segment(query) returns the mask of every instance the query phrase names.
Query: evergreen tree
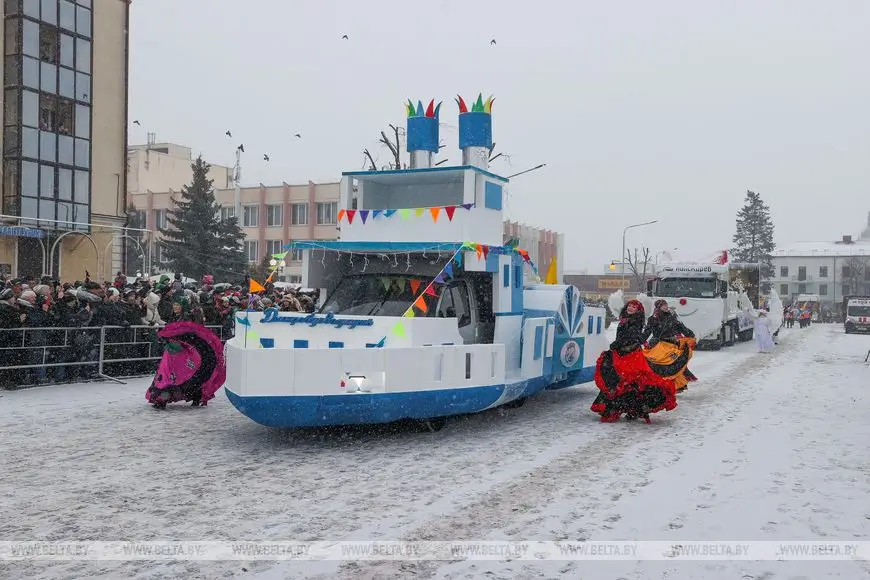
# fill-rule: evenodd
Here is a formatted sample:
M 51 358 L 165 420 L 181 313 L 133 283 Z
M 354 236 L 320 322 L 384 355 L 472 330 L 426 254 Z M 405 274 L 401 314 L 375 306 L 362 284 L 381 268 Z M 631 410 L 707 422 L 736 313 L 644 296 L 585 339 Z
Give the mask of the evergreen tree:
M 193 176 L 191 185 L 183 187 L 181 201 L 173 200 L 174 208 L 167 212 L 167 220 L 171 228 L 163 231 L 163 245 L 173 271 L 198 280 L 205 274 L 212 274 L 216 281 L 239 282 L 245 275 L 247 261 L 243 249 L 244 235 L 238 225 L 237 218 L 220 220 L 220 208 L 215 199 L 212 180 L 207 177 L 210 167 L 200 156 L 191 165 Z
M 770 209 L 763 201 L 758 193 L 748 190 L 743 208 L 738 212 L 736 222 L 736 231 L 733 237 L 733 242 L 735 246 L 731 251 L 733 261 L 740 262 L 761 263 L 761 280 L 768 280 L 772 275 L 773 270 L 772 253 L 775 249 L 774 236 L 774 227 L 770 214 Z

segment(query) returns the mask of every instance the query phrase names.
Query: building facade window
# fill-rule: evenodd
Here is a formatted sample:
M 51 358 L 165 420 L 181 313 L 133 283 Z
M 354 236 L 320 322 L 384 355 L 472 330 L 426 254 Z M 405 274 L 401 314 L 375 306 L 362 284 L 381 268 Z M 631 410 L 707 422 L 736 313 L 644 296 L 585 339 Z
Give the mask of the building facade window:
M 283 226 L 283 204 L 268 204 L 266 208 L 267 226 L 273 227 Z
M 231 219 L 235 218 L 235 206 L 222 206 L 220 210 L 220 217 L 221 221 L 228 221 Z
M 801 294 L 805 294 L 806 292 L 806 284 L 798 284 L 798 293 Z
M 787 278 L 788 276 L 788 272 L 789 270 L 787 266 L 781 266 L 780 269 L 780 277 L 783 278 Z
M 822 296 L 827 296 L 828 292 L 828 285 L 826 284 L 820 284 L 819 287 L 819 295 Z
M 252 263 L 256 263 L 260 261 L 261 257 L 259 254 L 258 245 L 258 241 L 245 241 L 245 251 L 248 261 Z
M 255 205 L 247 205 L 243 207 L 243 227 L 259 227 L 259 206 Z
M 154 211 L 155 221 L 155 228 L 159 230 L 163 230 L 167 229 L 168 224 L 167 215 L 167 209 L 159 209 Z
M 300 249 L 293 249 L 290 254 L 290 261 L 297 262 L 301 262 L 303 259 L 303 251 Z
M 804 281 L 807 279 L 806 268 L 805 266 L 799 266 L 798 269 L 798 280 L 800 281 Z
M 828 267 L 826 266 L 820 266 L 819 269 L 819 277 L 822 278 L 827 278 L 828 276 Z
M 308 203 L 295 203 L 291 205 L 291 225 L 298 226 L 303 226 L 308 224 Z
M 266 243 L 267 248 L 266 251 L 270 258 L 273 254 L 277 254 L 282 252 L 283 242 L 280 240 L 267 240 Z
M 788 284 L 781 284 L 780 287 L 780 295 L 783 296 L 788 296 L 789 294 L 789 288 Z
M 287 279 L 288 283 L 295 284 L 301 284 L 302 282 L 302 276 L 300 275 L 291 275 L 287 277 Z
M 317 225 L 335 225 L 337 222 L 337 202 L 318 202 L 316 206 L 317 218 Z
M 3 166 L 11 168 L 13 180 L 4 179 L 4 210 L 14 209 L 14 214 L 43 220 L 39 227 L 86 230 L 90 221 L 91 114 L 90 105 L 92 57 L 91 50 L 93 23 L 91 0 L 6 0 L 4 80 L 5 91 L 4 146 Z M 39 176 L 34 180 L 34 165 Z

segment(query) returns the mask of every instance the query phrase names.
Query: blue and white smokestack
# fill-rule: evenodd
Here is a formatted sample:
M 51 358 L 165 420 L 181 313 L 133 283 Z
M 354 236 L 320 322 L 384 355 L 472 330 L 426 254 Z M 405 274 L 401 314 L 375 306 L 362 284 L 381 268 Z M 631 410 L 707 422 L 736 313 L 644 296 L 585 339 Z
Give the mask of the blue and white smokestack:
M 459 146 L 463 153 L 463 165 L 471 165 L 484 169 L 488 169 L 490 152 L 492 148 L 492 121 L 491 110 L 494 99 L 491 95 L 484 103 L 481 94 L 473 105 L 470 112 L 461 96 L 456 99 L 460 109 L 459 122 Z
M 433 99 L 424 113 L 422 102 L 418 101 L 416 109 L 410 99 L 406 105 L 407 117 L 406 139 L 407 143 L 407 150 L 410 154 L 410 168 L 415 169 L 432 167 L 433 154 L 437 153 L 439 149 L 439 115 L 441 103 L 436 106 Z

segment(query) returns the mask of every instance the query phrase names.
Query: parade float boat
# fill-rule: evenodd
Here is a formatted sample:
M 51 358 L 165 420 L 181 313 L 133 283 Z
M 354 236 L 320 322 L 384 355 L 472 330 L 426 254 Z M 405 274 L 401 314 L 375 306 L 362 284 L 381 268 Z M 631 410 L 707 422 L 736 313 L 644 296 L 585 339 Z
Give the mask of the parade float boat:
M 439 110 L 432 102 L 424 112 L 422 103 L 407 105 L 407 148 L 411 157 L 411 169 L 343 173 L 338 214 L 340 241 L 295 241 L 284 250 L 301 250 L 305 284 L 325 290 L 315 314 L 276 311 L 237 313 L 235 337 L 227 343 L 227 397 L 242 414 L 267 427 L 299 427 L 385 423 L 405 419 L 421 420 L 436 429 L 447 417 L 508 405 L 517 406 L 536 393 L 592 381 L 597 357 L 609 345 L 604 332 L 605 309 L 586 307 L 574 286 L 525 283 L 539 278 L 529 252 L 503 239 L 503 208 L 508 180 L 487 170 L 492 143 L 491 102 L 479 98 L 469 112 L 460 97 L 459 140 L 464 165 L 453 167 L 433 167 L 432 158 L 439 148 Z

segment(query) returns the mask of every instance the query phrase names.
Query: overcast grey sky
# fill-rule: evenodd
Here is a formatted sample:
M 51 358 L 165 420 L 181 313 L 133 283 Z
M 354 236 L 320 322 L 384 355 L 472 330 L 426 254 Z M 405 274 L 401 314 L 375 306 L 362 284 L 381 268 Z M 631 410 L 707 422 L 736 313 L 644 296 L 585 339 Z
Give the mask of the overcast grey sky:
M 273 184 L 337 180 L 341 171 L 362 169 L 362 148 L 375 146 L 377 134 L 388 122 L 404 123 L 403 100 L 443 99 L 441 122 L 456 123 L 455 95 L 494 94 L 494 138 L 500 150 L 511 155 L 511 165 L 497 161 L 492 170 L 505 175 L 545 162 L 548 167 L 513 180 L 508 217 L 566 233 L 566 268 L 599 268 L 619 256 L 623 226 L 658 218 L 660 224 L 629 232 L 628 246 L 648 245 L 653 252 L 676 247 L 701 255 L 729 246 L 736 212 L 748 187 L 758 191 L 771 207 L 779 246 L 796 240 L 831 239 L 862 230 L 870 204 L 870 2 L 863 0 L 638 0 L 617 2 L 548 0 L 453 1 L 337 0 L 134 0 L 131 12 L 131 120 L 140 119 L 143 127 L 131 126 L 130 141 L 141 144 L 150 130 L 162 139 L 188 145 L 212 162 L 231 165 L 236 142 L 245 143 L 244 182 Z M 460 162 L 455 130 L 441 128 L 451 163 Z

